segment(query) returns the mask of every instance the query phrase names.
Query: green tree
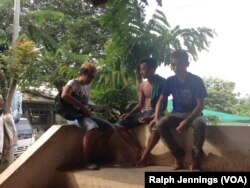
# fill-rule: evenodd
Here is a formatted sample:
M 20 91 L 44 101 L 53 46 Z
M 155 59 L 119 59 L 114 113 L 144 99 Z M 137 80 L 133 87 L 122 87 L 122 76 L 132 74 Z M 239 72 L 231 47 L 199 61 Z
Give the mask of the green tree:
M 220 79 L 218 78 L 211 77 L 203 79 L 207 88 L 208 94 L 208 98 L 207 96 L 205 108 L 217 111 L 234 114 L 244 116 L 250 116 L 250 99 L 249 94 L 243 97 L 241 97 L 239 93 L 234 93 L 235 85 L 235 83 L 233 82 Z
M 159 63 L 169 64 L 169 54 L 174 50 L 178 48 L 186 48 L 196 61 L 198 57 L 198 52 L 204 50 L 209 46 L 208 37 L 213 37 L 214 33 L 211 29 L 205 28 L 185 28 L 183 29 L 179 26 L 171 27 L 168 22 L 166 17 L 161 11 L 156 11 L 152 19 L 147 24 L 145 17 L 144 3 L 136 0 L 116 1 L 110 0 L 108 4 L 108 8 L 93 8 L 83 0 L 77 0 L 73 2 L 69 0 L 64 0 L 60 1 L 54 0 L 40 0 L 26 1 L 22 2 L 21 33 L 26 33 L 41 49 L 42 54 L 39 58 L 27 71 L 21 85 L 27 87 L 28 85 L 37 86 L 43 85 L 60 89 L 67 80 L 74 77 L 77 73 L 77 69 L 84 60 L 91 58 L 98 59 L 98 67 L 101 73 L 100 78 L 93 86 L 96 90 L 93 96 L 99 101 L 119 107 L 124 107 L 129 99 L 136 99 L 136 86 L 133 82 L 136 78 L 138 85 L 141 80 L 138 70 L 137 64 L 139 60 L 145 57 L 152 56 L 156 58 Z M 106 16 L 102 19 L 101 26 L 99 21 L 104 14 Z M 0 20 L 4 21 L 4 15 L 1 15 Z M 115 98 L 124 100 L 112 100 Z
M 208 109 L 224 112 L 230 113 L 234 113 L 232 107 L 237 104 L 236 94 L 234 92 L 235 87 L 235 83 L 217 78 L 209 77 L 210 78 L 205 78 L 204 80 L 208 93 L 208 97 L 206 100 L 206 106 L 204 106 Z
M 23 0 L 21 3 L 20 27 L 21 26 L 20 34 L 26 34 L 30 39 L 34 41 L 41 50 L 41 56 L 39 57 L 39 61 L 34 62 L 32 66 L 30 66 L 28 71 L 24 74 L 25 80 L 19 84 L 23 88 L 30 86 L 38 87 L 44 85 L 50 88 L 55 88 L 60 89 L 65 83 L 67 79 L 75 77 L 78 73 L 79 66 L 85 61 L 89 59 L 98 59 L 103 56 L 103 45 L 107 40 L 110 35 L 110 31 L 100 26 L 99 21 L 100 17 L 105 13 L 105 8 L 92 7 L 84 0 L 75 0 L 77 1 L 65 0 L 60 1 L 54 0 L 32 0 L 34 1 Z M 11 39 L 12 32 L 13 2 L 7 1 L 1 5 L 0 19 L 1 23 L 0 28 L 0 36 L 2 36 L 0 42 L 4 41 L 2 46 L 9 46 Z
M 250 98 L 249 94 L 241 98 L 238 98 L 237 100 L 237 104 L 233 105 L 232 108 L 232 112 L 235 114 L 245 116 L 250 116 Z
M 59 91 L 66 81 L 78 75 L 78 69 L 83 62 L 89 59 L 97 59 L 103 56 L 103 45 L 109 36 L 109 32 L 105 28 L 100 26 L 99 21 L 101 15 L 106 12 L 104 8 L 91 8 L 88 3 L 82 0 L 78 0 L 73 2 L 69 0 L 57 1 L 56 0 L 48 1 L 44 0 L 42 1 L 35 0 L 27 4 L 27 12 L 23 19 L 24 24 L 23 29 L 39 46 L 43 47 L 42 54 L 40 61 L 31 68 L 28 73 L 35 71 L 36 75 L 28 74 L 26 75 L 29 81 L 29 84 L 34 86 L 45 85 L 51 88 L 56 87 Z M 38 77 L 40 79 L 34 79 L 34 77 Z
M 0 3 L 0 22 L 1 20 L 0 29 L 0 77 L 1 81 L 0 86 L 0 103 L 4 114 L 10 113 L 10 108 L 13 95 L 15 91 L 17 85 L 23 77 L 27 68 L 31 65 L 31 62 L 35 60 L 37 56 L 36 46 L 34 42 L 25 35 L 20 36 L 17 42 L 14 41 L 12 45 L 13 21 L 13 11 L 14 1 L 10 1 L 2 0 Z
M 125 106 L 123 101 L 128 101 L 132 94 L 136 88 L 134 81 L 136 78 L 138 86 L 141 80 L 138 67 L 138 61 L 143 58 L 152 56 L 157 59 L 159 63 L 169 64 L 170 57 L 170 53 L 176 49 L 181 48 L 187 49 L 192 56 L 194 60 L 198 60 L 198 52 L 205 50 L 209 47 L 209 42 L 206 38 L 212 38 L 215 34 L 213 30 L 206 28 L 185 28 L 183 29 L 179 26 L 171 27 L 164 13 L 158 10 L 157 9 L 151 20 L 147 23 L 145 20 L 145 5 L 136 0 L 110 0 L 108 4 L 110 8 L 109 12 L 105 16 L 102 23 L 106 25 L 112 30 L 112 39 L 106 44 L 105 53 L 106 57 L 101 61 L 102 63 L 101 67 L 103 70 L 99 88 L 104 93 L 101 98 L 120 98 L 122 95 L 122 99 L 120 106 Z M 135 94 L 132 98 L 133 99 L 137 98 Z M 112 95 L 110 96 L 105 96 L 105 94 Z
M 2 167 L 7 167 L 4 165 L 9 165 L 12 161 L 13 158 L 9 156 L 11 154 L 9 150 L 13 147 L 17 140 L 17 136 L 13 117 L 11 111 L 11 105 L 14 94 L 17 86 L 19 82 L 22 78 L 26 70 L 32 63 L 36 59 L 38 51 L 36 51 L 36 47 L 34 42 L 25 37 L 20 37 L 18 41 L 12 46 L 10 50 L 5 50 L 0 53 L 0 76 L 1 80 L 0 85 L 0 107 L 2 111 L 1 117 L 4 123 L 0 126 L 3 126 L 5 130 L 3 140 L 2 140 L 5 144 L 2 152 L 1 160 L 4 163 L 1 163 Z M 8 140 L 6 144 L 5 142 Z
M 21 36 L 19 40 L 16 43 L 10 50 L 6 50 L 0 53 L 0 75 L 1 79 L 0 90 L 0 94 L 2 99 L 3 107 L 3 113 L 10 113 L 10 108 L 13 95 L 15 91 L 16 87 L 20 80 L 22 80 L 26 70 L 31 66 L 32 62 L 37 58 L 38 52 L 36 49 L 35 43 L 26 38 Z

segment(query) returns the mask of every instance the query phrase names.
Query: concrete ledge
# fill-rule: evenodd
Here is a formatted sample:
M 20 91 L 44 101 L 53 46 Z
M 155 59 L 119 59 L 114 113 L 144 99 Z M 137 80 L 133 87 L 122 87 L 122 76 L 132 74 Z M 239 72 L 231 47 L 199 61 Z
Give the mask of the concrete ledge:
M 82 141 L 83 132 L 79 129 L 73 126 L 54 125 L 45 133 L 25 152 L 4 171 L 0 176 L 0 188 L 21 187 L 26 187 L 24 188 L 34 187 L 38 188 L 53 187 L 54 179 L 56 170 L 63 165 L 77 161 L 82 160 Z
M 18 181 L 18 187 L 35 187 L 39 188 L 50 187 L 56 187 L 58 181 L 56 181 L 56 174 L 59 168 L 81 162 L 82 158 L 82 141 L 83 131 L 73 126 L 54 125 L 46 132 L 24 153 L 5 170 L 0 176 L 0 187 L 5 188 L 16 187 Z M 203 169 L 206 171 L 250 171 L 250 138 L 249 140 L 250 130 L 248 126 L 208 126 L 207 129 L 206 141 L 204 146 L 205 158 L 203 165 Z M 109 144 L 106 149 L 105 156 L 117 164 L 120 164 L 134 161 L 135 157 L 131 150 L 121 139 L 116 132 L 111 139 Z M 153 150 L 149 160 L 151 165 L 169 166 L 172 162 L 172 158 L 166 146 L 160 141 Z M 186 134 L 176 135 L 178 141 L 186 150 L 186 162 L 189 163 L 191 159 L 192 134 L 192 128 Z M 132 131 L 140 141 L 142 145 L 146 145 L 149 134 L 147 127 L 140 127 Z
M 136 168 L 133 166 L 124 164 L 122 165 L 116 165 L 102 166 L 101 170 L 96 171 L 92 171 L 79 169 L 64 171 L 57 171 L 56 179 L 58 183 L 56 187 L 65 188 L 78 188 L 82 187 L 99 188 L 141 188 L 145 187 L 144 184 L 145 176 L 145 172 L 155 171 L 156 172 L 168 172 L 172 170 L 164 166 L 150 166 L 143 168 Z
M 205 157 L 202 168 L 207 171 L 250 171 L 250 141 L 249 137 L 250 133 L 250 127 L 246 126 L 207 126 L 206 139 L 204 146 Z M 109 155 L 113 154 L 113 160 L 119 162 L 130 162 L 135 160 L 135 156 L 130 149 L 116 133 L 112 139 L 110 144 L 112 147 L 108 150 Z M 152 154 L 149 158 L 148 162 L 152 165 L 169 166 L 172 164 L 173 158 L 168 149 L 161 140 L 152 151 Z M 192 128 L 186 133 L 182 134 L 174 133 L 176 137 L 178 143 L 185 149 L 186 153 L 185 160 L 187 164 L 191 162 L 191 151 L 193 139 L 192 134 Z M 149 138 L 149 132 L 146 126 L 138 128 L 134 130 L 134 134 L 139 140 L 142 146 L 146 147 L 148 136 Z
M 209 170 L 228 171 L 250 171 L 250 141 L 249 137 L 250 133 L 250 126 L 209 126 L 207 130 L 206 142 L 204 148 L 206 155 L 204 166 L 204 168 Z

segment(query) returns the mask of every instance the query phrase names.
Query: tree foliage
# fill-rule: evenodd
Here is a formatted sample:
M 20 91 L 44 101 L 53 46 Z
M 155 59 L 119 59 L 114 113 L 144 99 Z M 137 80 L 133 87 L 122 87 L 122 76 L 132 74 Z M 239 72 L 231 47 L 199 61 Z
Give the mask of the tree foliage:
M 24 75 L 26 70 L 31 66 L 33 61 L 35 61 L 38 55 L 38 51 L 36 50 L 36 46 L 34 42 L 30 40 L 25 36 L 21 36 L 14 46 L 8 50 L 3 50 L 5 51 L 0 52 L 0 76 L 1 80 L 0 89 L 0 97 L 2 101 L 3 99 L 3 109 L 4 113 L 9 113 L 10 111 L 10 107 L 13 95 L 17 84 L 21 84 L 25 80 Z
M 204 79 L 205 84 L 208 92 L 208 96 L 206 100 L 206 104 L 205 108 L 217 111 L 234 114 L 245 116 L 250 116 L 250 99 L 248 95 L 242 98 L 238 98 L 238 94 L 234 92 L 235 87 L 235 83 L 230 81 L 223 80 L 218 78 L 209 77 Z
M 250 96 L 249 94 L 245 96 L 246 97 L 240 98 L 238 99 L 238 103 L 237 104 L 233 106 L 234 113 L 239 115 L 250 116 Z
M 39 46 L 44 47 L 39 64 L 36 64 L 28 71 L 33 73 L 34 69 L 39 80 L 32 78 L 35 77 L 27 73 L 31 85 L 37 86 L 42 85 L 46 85 L 47 87 L 60 89 L 68 79 L 71 79 L 77 76 L 80 65 L 85 61 L 91 58 L 95 58 L 97 59 L 101 57 L 103 53 L 103 45 L 109 35 L 106 29 L 100 26 L 99 22 L 100 16 L 105 12 L 103 8 L 92 9 L 84 0 L 78 0 L 73 2 L 69 0 L 58 1 L 54 0 L 50 1 L 38 1 L 36 0 L 27 4 L 28 10 L 23 20 L 26 23 L 23 28 L 39 45 Z
M 171 27 L 167 20 L 166 15 L 157 9 L 151 20 L 146 23 L 145 16 L 145 4 L 138 0 L 109 0 L 107 8 L 103 7 L 93 8 L 85 0 L 77 0 L 73 2 L 70 0 L 32 0 L 34 1 L 23 0 L 21 4 L 22 9 L 20 22 L 21 28 L 21 33 L 25 33 L 32 40 L 41 48 L 41 55 L 38 60 L 33 62 L 29 67 L 23 76 L 23 86 L 33 86 L 37 87 L 43 85 L 60 89 L 65 83 L 69 79 L 76 77 L 80 65 L 86 60 L 91 58 L 97 60 L 100 73 L 99 77 L 93 85 L 94 90 L 93 95 L 98 102 L 108 104 L 118 108 L 124 108 L 129 100 L 137 100 L 135 79 L 139 83 L 141 80 L 137 65 L 140 59 L 151 56 L 157 59 L 158 63 L 168 65 L 170 53 L 177 48 L 184 48 L 192 55 L 194 60 L 198 60 L 198 53 L 203 50 L 207 50 L 209 46 L 209 38 L 213 38 L 215 34 L 213 30 L 206 28 L 182 28 L 178 26 Z M 10 7 L 5 9 L 8 17 L 4 14 L 0 14 L 0 21 L 6 24 L 0 28 L 5 37 L 4 41 L 8 41 L 10 37 L 7 28 L 11 28 L 11 19 L 12 13 Z
M 210 77 L 210 78 L 205 79 L 205 84 L 208 91 L 208 97 L 206 101 L 206 108 L 214 110 L 219 111 L 225 112 L 232 113 L 232 111 L 231 107 L 237 103 L 236 96 L 233 92 L 235 87 L 235 84 L 232 82 L 223 80 L 218 78 L 214 78 Z
M 132 93 L 135 93 L 132 99 L 136 99 L 136 88 L 134 80 L 137 80 L 137 84 L 139 84 L 141 80 L 138 67 L 138 61 L 146 57 L 153 57 L 157 59 L 158 63 L 168 65 L 170 60 L 170 53 L 179 48 L 185 48 L 192 55 L 194 60 L 198 60 L 198 52 L 205 50 L 209 47 L 209 43 L 208 38 L 214 37 L 215 33 L 213 30 L 206 28 L 185 28 L 183 29 L 179 26 L 171 27 L 167 20 L 166 15 L 157 9 L 151 20 L 146 23 L 145 16 L 145 5 L 139 1 L 135 0 L 110 0 L 108 4 L 110 8 L 108 12 L 103 19 L 103 24 L 109 27 L 112 31 L 112 40 L 106 43 L 105 50 L 105 59 L 101 60 L 102 75 L 98 89 L 101 89 L 104 94 L 102 98 L 108 98 L 104 93 L 113 93 L 106 90 L 113 91 L 120 90 L 121 93 L 116 95 L 112 95 L 112 98 L 120 98 L 121 94 L 124 100 L 128 101 Z M 127 105 L 119 105 L 123 107 Z

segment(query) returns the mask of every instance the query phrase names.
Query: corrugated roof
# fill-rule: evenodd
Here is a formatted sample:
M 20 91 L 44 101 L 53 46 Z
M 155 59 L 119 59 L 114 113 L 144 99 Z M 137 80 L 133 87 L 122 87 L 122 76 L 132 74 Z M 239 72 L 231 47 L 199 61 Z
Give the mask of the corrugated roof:
M 52 104 L 54 103 L 54 99 L 50 99 L 40 96 L 36 96 L 31 94 L 25 93 L 23 93 L 23 100 L 22 98 L 23 102 L 37 103 L 41 103 Z

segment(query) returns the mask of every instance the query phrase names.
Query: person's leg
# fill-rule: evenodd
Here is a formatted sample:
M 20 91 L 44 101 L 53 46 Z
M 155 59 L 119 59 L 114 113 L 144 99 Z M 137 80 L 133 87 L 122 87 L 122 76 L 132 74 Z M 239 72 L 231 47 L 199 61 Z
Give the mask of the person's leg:
M 83 161 L 85 165 L 84 166 L 89 169 L 92 170 L 96 170 L 100 168 L 94 163 L 94 159 L 95 159 L 93 155 L 94 155 L 96 149 L 95 147 L 97 138 L 98 130 L 97 124 L 92 120 L 89 118 L 79 118 L 78 120 L 78 124 L 77 126 L 86 131 L 83 137 Z
M 95 153 L 95 147 L 94 147 L 95 145 L 98 132 L 98 129 L 96 128 L 94 128 L 92 129 L 88 131 L 87 130 L 83 138 L 83 157 L 85 162 L 88 163 L 92 163 L 95 161 L 93 161 L 95 157 L 94 158 L 93 153 Z
M 141 125 L 138 120 L 142 115 L 143 114 L 139 113 L 137 115 L 121 121 L 116 123 L 115 126 L 117 132 L 120 136 L 125 142 L 127 144 L 128 144 L 133 151 L 136 155 L 136 160 L 135 164 L 136 163 L 138 159 L 139 160 L 143 151 L 143 149 L 138 140 L 133 136 L 132 132 L 130 132 L 130 130 L 139 126 L 141 126 Z
M 98 144 L 98 151 L 99 153 L 103 153 L 103 151 L 106 147 L 110 139 L 114 132 L 115 131 L 110 131 L 112 130 L 104 132 L 103 132 L 100 137 L 100 140 Z
M 155 123 L 151 128 L 149 137 L 148 139 L 147 146 L 144 150 L 140 158 L 137 162 L 137 166 L 140 167 L 142 167 L 146 165 L 146 160 L 148 157 L 150 153 L 155 146 L 158 142 L 160 139 L 160 135 L 158 131 L 158 128 Z M 154 111 L 149 111 L 144 114 L 147 117 L 151 117 L 154 113 Z M 164 117 L 164 114 L 161 114 L 161 117 Z
M 128 144 L 136 155 L 136 160 L 138 160 L 139 159 L 141 155 L 143 150 L 138 140 L 136 139 L 135 138 L 132 134 L 127 128 L 123 127 L 116 127 L 116 129 L 121 138 Z
M 168 147 L 171 153 L 174 157 L 175 158 L 172 167 L 175 170 L 182 168 L 183 164 L 183 157 L 185 153 L 183 149 L 179 146 L 173 137 L 172 132 L 171 134 L 171 129 L 174 129 L 178 126 L 182 119 L 172 116 L 166 116 L 162 118 L 161 118 L 157 124 L 159 131 L 160 135 L 164 142 Z
M 96 158 L 99 155 L 103 156 L 104 153 L 110 139 L 114 132 L 114 128 L 113 124 L 103 119 L 95 117 L 91 117 L 91 119 L 97 123 L 98 127 L 98 131 L 101 132 L 100 138 L 97 144 L 97 149 Z
M 155 146 L 158 142 L 160 138 L 160 135 L 157 130 L 152 130 L 149 137 L 146 149 L 143 152 L 139 160 L 137 161 L 136 166 L 139 167 L 144 167 L 146 165 L 145 162 L 149 155 L 151 151 Z
M 201 116 L 195 118 L 192 123 L 191 125 L 194 131 L 193 132 L 194 135 L 192 136 L 194 137 L 193 142 L 192 156 L 193 160 L 189 168 L 192 171 L 199 171 L 201 168 L 201 161 L 204 153 L 203 152 L 203 147 L 205 139 L 206 125 L 205 119 Z

